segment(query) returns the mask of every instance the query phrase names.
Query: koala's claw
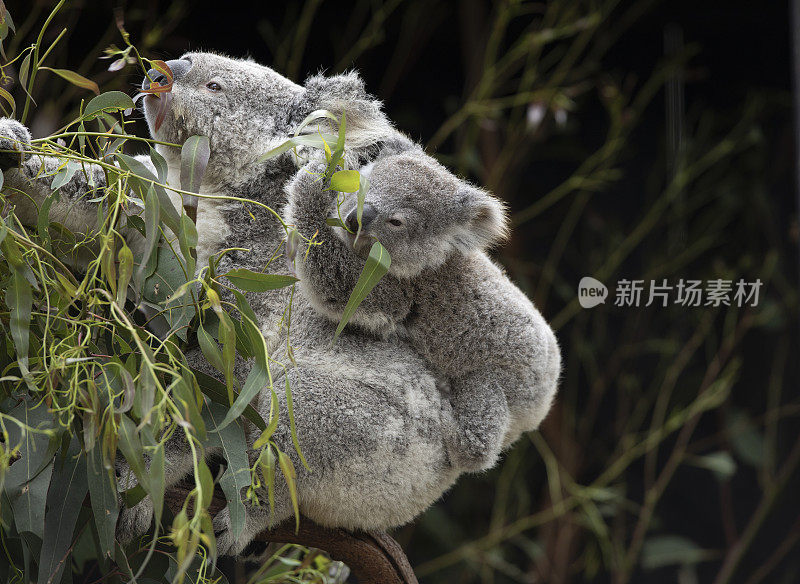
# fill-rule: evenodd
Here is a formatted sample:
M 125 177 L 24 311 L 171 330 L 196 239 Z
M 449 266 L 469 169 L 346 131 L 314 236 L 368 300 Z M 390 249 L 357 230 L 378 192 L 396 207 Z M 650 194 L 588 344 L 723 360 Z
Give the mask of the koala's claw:
M 8 118 L 0 118 L 0 171 L 4 171 L 22 164 L 30 155 L 23 152 L 30 147 L 31 137 L 29 130 L 23 125 L 15 120 Z
M 147 532 L 151 525 L 153 519 L 154 513 L 153 505 L 150 497 L 147 497 L 132 508 L 123 508 L 120 512 L 116 530 L 116 534 L 117 538 L 121 543 L 126 544 L 143 535 Z

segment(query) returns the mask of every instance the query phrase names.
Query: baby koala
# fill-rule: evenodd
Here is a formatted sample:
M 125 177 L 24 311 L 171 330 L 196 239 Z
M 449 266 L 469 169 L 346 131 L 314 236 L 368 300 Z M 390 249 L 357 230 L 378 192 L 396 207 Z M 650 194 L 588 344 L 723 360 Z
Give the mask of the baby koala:
M 551 405 L 560 368 L 560 352 L 551 331 L 531 302 L 483 252 L 508 235 L 504 204 L 486 192 L 459 179 L 412 144 L 400 141 L 386 145 L 376 161 L 360 169 L 371 183 L 364 202 L 361 235 L 327 225 L 325 218 L 340 215 L 351 232 L 357 231 L 356 196 L 350 194 L 336 210 L 337 193 L 326 190 L 320 175 L 323 164 L 299 173 L 289 186 L 285 219 L 307 237 L 318 231 L 324 244 L 312 247 L 305 261 L 296 261 L 302 290 L 316 310 L 338 322 L 370 248 L 376 238 L 391 255 L 390 271 L 359 307 L 350 323 L 386 337 L 394 333 L 407 339 L 447 383 L 456 427 L 451 429 L 447 446 L 452 464 L 466 471 L 477 471 L 493 467 L 500 452 L 524 432 L 537 428 Z

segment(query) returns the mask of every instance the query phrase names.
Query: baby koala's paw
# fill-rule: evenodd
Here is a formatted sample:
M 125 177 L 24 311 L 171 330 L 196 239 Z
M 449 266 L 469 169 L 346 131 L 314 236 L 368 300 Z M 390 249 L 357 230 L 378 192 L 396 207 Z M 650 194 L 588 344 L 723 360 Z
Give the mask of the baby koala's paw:
M 15 120 L 8 118 L 0 118 L 0 171 L 4 171 L 13 167 L 17 167 L 29 157 L 24 151 L 30 147 L 31 137 L 29 130 L 23 125 Z
M 497 445 L 487 439 L 486 435 L 482 433 L 476 433 L 469 429 L 463 429 L 458 437 L 448 446 L 448 452 L 453 466 L 460 469 L 464 472 L 480 472 L 492 468 L 498 460 L 500 449 Z
M 154 510 L 152 501 L 149 496 L 131 508 L 123 508 L 120 512 L 116 530 L 116 537 L 121 543 L 126 544 L 143 535 L 149 530 L 154 516 Z

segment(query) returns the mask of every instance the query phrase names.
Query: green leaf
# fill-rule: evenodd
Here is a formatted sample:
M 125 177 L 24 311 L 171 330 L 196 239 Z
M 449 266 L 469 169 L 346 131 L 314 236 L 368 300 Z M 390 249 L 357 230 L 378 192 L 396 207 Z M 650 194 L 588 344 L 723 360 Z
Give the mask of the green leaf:
M 75 524 L 88 488 L 86 469 L 86 460 L 77 438 L 73 437 L 67 453 L 63 461 L 57 461 L 47 499 L 47 509 L 45 517 L 45 529 L 39 562 L 38 584 L 58 584 L 66 567 L 70 567 L 69 552 L 73 539 Z
M 342 318 L 336 330 L 334 337 L 334 343 L 355 312 L 357 308 L 369 293 L 386 274 L 390 267 L 391 259 L 387 251 L 377 240 L 372 246 L 364 268 L 350 296 L 343 312 Z
M 219 425 L 217 431 L 221 430 L 239 417 L 253 398 L 263 389 L 269 384 L 269 371 L 263 366 L 256 361 L 249 373 L 241 392 L 235 399 L 222 422 Z
M 263 292 L 290 286 L 299 280 L 295 277 L 287 275 L 269 274 L 261 273 L 242 268 L 236 268 L 222 275 L 230 280 L 234 285 L 243 290 L 251 292 Z
M 22 266 L 13 268 L 13 274 L 6 293 L 5 299 L 10 312 L 10 323 L 11 333 L 16 350 L 16 355 L 21 368 L 24 368 L 23 373 L 27 372 L 32 301 L 32 289 L 24 274 Z
M 116 153 L 115 156 L 122 169 L 128 171 L 132 174 L 128 179 L 130 185 L 139 195 L 143 201 L 146 197 L 146 193 L 151 186 L 153 187 L 158 199 L 163 222 L 175 233 L 179 231 L 180 216 L 164 188 L 153 183 L 158 182 L 158 178 L 140 161 L 134 158 L 121 153 Z
M 710 470 L 721 480 L 726 480 L 731 478 L 735 473 L 737 469 L 737 464 L 729 452 L 724 451 L 720 451 L 706 455 L 693 457 L 688 461 L 693 465 Z
M 197 460 L 197 471 L 195 475 L 195 481 L 197 486 L 201 491 L 201 497 L 199 502 L 201 509 L 207 509 L 210 504 L 213 497 L 214 487 L 213 477 L 208 467 L 203 459 Z
M 190 369 L 196 378 L 202 393 L 216 403 L 227 407 L 229 405 L 225 385 L 213 377 L 195 369 Z M 266 423 L 258 412 L 252 405 L 248 404 L 242 414 L 260 430 L 264 431 L 267 427 Z M 238 393 L 234 392 L 234 398 L 238 397 Z
M 356 170 L 339 170 L 332 175 L 330 184 L 330 188 L 333 190 L 343 192 L 355 192 L 359 190 L 360 186 L 360 173 Z
M 129 247 L 123 243 L 123 246 L 118 253 L 118 273 L 117 296 L 117 303 L 120 307 L 124 307 L 126 299 L 127 288 L 130 281 L 133 270 L 133 254 Z
M 162 516 L 165 490 L 165 450 L 163 442 L 159 442 L 152 457 L 149 471 L 150 495 L 153 503 L 154 515 L 154 519 L 157 526 L 160 522 Z
M 39 70 L 47 70 L 52 72 L 66 80 L 72 84 L 85 89 L 89 89 L 99 96 L 100 93 L 99 88 L 96 83 L 71 70 L 61 69 L 53 69 L 48 67 L 40 66 Z
M 218 330 L 220 339 L 222 343 L 222 363 L 229 399 L 229 404 L 234 404 L 234 370 L 236 353 L 235 344 L 235 330 L 231 319 L 227 313 L 221 310 L 218 314 L 220 324 Z
M 259 460 L 261 463 L 261 471 L 267 486 L 269 506 L 271 511 L 274 512 L 275 505 L 274 500 L 275 476 L 276 462 L 274 454 L 270 445 L 265 451 L 266 462 L 260 456 Z
M 128 416 L 122 415 L 118 427 L 118 446 L 130 468 L 138 480 L 139 484 L 149 493 L 148 476 L 144 464 L 143 449 L 135 423 Z
M 726 424 L 728 433 L 734 452 L 740 460 L 756 468 L 761 468 L 765 460 L 764 454 L 765 450 L 764 439 L 746 413 L 740 410 L 734 410 L 726 417 Z
M 326 224 L 330 226 L 344 228 L 342 229 L 347 229 L 346 225 L 342 222 L 342 220 L 337 217 L 329 217 L 325 219 Z
M 184 264 L 174 251 L 168 247 L 160 246 L 157 250 L 156 268 L 151 276 L 145 280 L 142 291 L 143 298 L 153 303 L 164 305 L 178 290 L 187 280 Z
M 287 401 L 287 407 L 290 426 L 290 430 L 293 444 L 302 464 L 307 470 L 311 470 L 302 453 L 297 435 L 294 417 L 293 402 L 292 394 L 290 384 L 289 376 L 285 374 L 285 393 Z
M 645 541 L 642 548 L 641 561 L 642 567 L 649 570 L 671 565 L 692 564 L 702 561 L 706 555 L 705 551 L 691 541 L 683 537 L 672 535 L 654 536 Z
M 10 109 L 6 109 L 6 107 L 1 104 L 0 105 L 7 117 L 13 117 L 16 111 L 16 105 L 15 101 L 13 97 L 8 91 L 1 87 L 0 88 L 0 96 L 10 107 Z
M 89 453 L 87 464 L 87 477 L 93 515 L 97 530 L 101 550 L 104 556 L 113 557 L 115 534 L 115 528 L 119 512 L 117 500 L 117 491 L 113 465 L 109 464 L 108 469 L 102 454 L 102 449 L 98 443 Z
M 259 334 L 257 325 L 248 318 L 243 316 L 242 322 L 243 326 L 250 329 L 248 336 L 252 339 L 257 340 L 258 344 L 255 348 L 254 353 L 255 361 L 246 379 L 241 392 L 232 404 L 225 417 L 218 427 L 218 431 L 225 427 L 240 416 L 245 408 L 260 391 L 266 387 L 272 388 L 271 374 L 269 368 L 267 348 L 263 336 Z
M 28 88 L 28 81 L 32 52 L 29 52 L 26 56 L 22 63 L 20 67 L 18 77 L 19 85 L 27 94 Z
M 263 430 L 262 434 L 253 445 L 253 449 L 259 449 L 265 446 L 276 430 L 279 420 L 279 404 L 277 395 L 273 388 L 270 388 L 271 396 L 270 418 L 269 425 Z
M 135 386 L 134 400 L 132 407 L 132 411 L 136 417 L 142 420 L 146 423 L 150 420 L 151 411 L 155 402 L 156 387 L 156 382 L 153 371 L 145 360 L 141 360 L 139 374 Z
M 19 444 L 19 459 L 6 470 L 4 480 L 4 489 L 11 501 L 17 531 L 33 533 L 41 539 L 44 528 L 44 509 L 52 471 L 52 458 L 58 442 L 52 438 L 53 419 L 45 404 L 40 402 L 36 407 L 31 407 L 30 401 L 24 401 L 10 412 L 10 417 L 19 421 L 27 427 L 23 428 L 16 424 L 6 422 L 5 426 L 9 435 L 9 444 L 15 446 Z M 26 428 L 36 429 L 40 431 L 33 431 Z
M 210 142 L 208 137 L 204 136 L 190 136 L 182 146 L 181 153 L 180 180 L 182 190 L 198 193 L 201 185 L 203 176 L 207 167 L 210 156 Z M 193 207 L 196 209 L 198 201 L 196 197 L 186 197 L 184 200 L 184 207 Z
M 278 156 L 286 152 L 291 149 L 303 146 L 307 146 L 315 148 L 322 149 L 329 143 L 333 143 L 337 140 L 337 136 L 332 134 L 305 134 L 291 138 L 275 148 L 269 151 L 258 159 L 258 162 L 262 162 Z
M 145 211 L 145 231 L 146 233 L 145 244 L 141 261 L 136 273 L 136 279 L 137 285 L 140 289 L 144 280 L 152 275 L 156 268 L 157 263 L 156 258 L 156 248 L 161 235 L 160 226 L 160 206 L 155 193 L 155 190 L 151 184 L 144 197 Z
M 110 113 L 128 110 L 135 108 L 133 100 L 126 94 L 120 91 L 110 91 L 101 94 L 89 101 L 84 111 L 83 120 L 90 120 L 95 118 L 101 113 Z
M 236 290 L 231 290 L 234 296 L 236 301 L 237 308 L 242 316 L 250 319 L 253 323 L 257 323 L 258 320 L 252 308 L 246 298 L 244 294 Z
M 198 328 L 197 332 L 198 342 L 205 359 L 216 369 L 221 373 L 224 373 L 224 369 L 221 352 L 218 346 L 211 335 L 207 332 L 201 324 Z
M 244 529 L 246 518 L 245 509 L 241 495 L 242 490 L 251 484 L 247 446 L 243 429 L 239 422 L 235 421 L 223 429 L 216 431 L 218 424 L 224 417 L 226 413 L 226 408 L 216 404 L 211 403 L 204 410 L 204 418 L 207 425 L 213 431 L 209 435 L 209 446 L 216 446 L 220 448 L 228 466 L 220 479 L 220 483 L 226 498 L 230 514 L 231 525 L 235 540 L 239 538 Z
M 154 148 L 152 146 L 149 153 L 151 161 L 156 169 L 159 182 L 166 184 L 168 177 L 168 165 L 165 158 Z
M 296 530 L 299 530 L 300 515 L 299 514 L 299 505 L 296 488 L 296 472 L 293 464 L 290 458 L 284 453 L 280 451 L 278 453 L 278 462 L 289 490 L 290 497 L 294 513 L 296 525 Z
M 69 160 L 59 171 L 55 176 L 51 184 L 51 190 L 56 190 L 61 188 L 67 184 L 78 170 L 82 169 L 81 162 Z
M 173 398 L 183 405 L 184 409 L 183 413 L 184 417 L 193 427 L 195 435 L 203 442 L 206 438 L 206 426 L 199 409 L 202 402 L 202 392 L 199 391 L 195 392 L 193 388 L 194 384 L 192 378 L 188 374 L 184 377 L 178 377 L 170 387 Z
M 325 110 L 315 110 L 304 119 L 295 130 L 294 136 L 298 136 L 304 128 L 314 121 L 327 118 L 338 124 L 336 116 L 332 112 Z

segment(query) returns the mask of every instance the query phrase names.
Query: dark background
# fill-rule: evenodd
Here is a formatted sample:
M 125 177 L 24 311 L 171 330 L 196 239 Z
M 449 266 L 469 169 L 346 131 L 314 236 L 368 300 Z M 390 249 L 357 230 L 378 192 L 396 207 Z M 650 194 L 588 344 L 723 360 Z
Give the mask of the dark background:
M 496 469 L 482 476 L 463 477 L 435 508 L 396 534 L 424 582 L 796 582 L 800 576 L 800 501 L 798 497 L 798 241 L 789 6 L 784 2 L 533 2 L 509 21 L 496 50 L 500 58 L 551 14 L 562 27 L 600 13 L 600 22 L 548 43 L 536 57 L 531 50 L 507 76 L 489 83 L 488 100 L 522 95 L 528 86 L 542 92 L 512 108 L 477 111 L 442 138 L 441 125 L 465 104 L 486 72 L 487 39 L 505 3 L 428 1 L 376 2 L 248 3 L 72 1 L 49 34 L 70 28 L 50 66 L 79 70 L 106 88 L 133 88 L 140 78 L 132 66 L 119 73 L 104 72 L 108 62 L 96 60 L 108 44 L 122 44 L 113 22 L 113 7 L 121 6 L 133 41 L 149 58 L 175 58 L 189 50 L 214 50 L 236 57 L 249 56 L 300 82 L 310 73 L 357 68 L 399 128 L 426 145 L 455 170 L 490 189 L 507 202 L 516 225 L 511 242 L 496 255 L 558 331 L 565 367 L 559 401 L 538 436 L 521 440 Z M 662 280 L 727 278 L 764 281 L 757 308 L 613 307 L 614 283 L 624 277 Z M 728 388 L 718 405 L 673 427 L 656 449 L 636 455 L 599 491 L 578 496 L 574 485 L 590 485 L 660 424 L 659 406 L 668 417 L 691 405 L 718 380 Z M 58 128 L 87 92 L 41 77 L 32 128 L 39 137 Z M 606 304 L 587 311 L 576 307 L 577 282 L 590 274 L 607 283 L 612 295 Z M 52 3 L 25 0 L 5 2 L 19 27 L 27 18 L 37 31 Z M 611 135 L 607 107 L 621 109 L 622 127 L 603 163 L 580 174 L 580 167 Z M 675 39 L 684 64 L 665 71 L 665 30 Z M 666 71 L 640 109 L 631 107 L 651 76 Z M 525 211 L 564 184 L 559 196 L 528 220 Z M 683 93 L 682 105 L 668 106 L 664 80 Z M 662 209 L 660 202 L 682 172 L 690 175 Z M 538 126 L 525 122 L 531 107 L 546 112 Z M 719 147 L 726 152 L 693 172 L 704 156 Z M 680 129 L 682 147 L 670 145 L 669 130 Z M 533 517 L 527 529 L 513 529 L 516 520 Z M 560 78 L 557 65 L 575 59 Z M 719 572 L 733 563 L 730 581 Z M 564 510 L 559 501 L 581 501 Z

